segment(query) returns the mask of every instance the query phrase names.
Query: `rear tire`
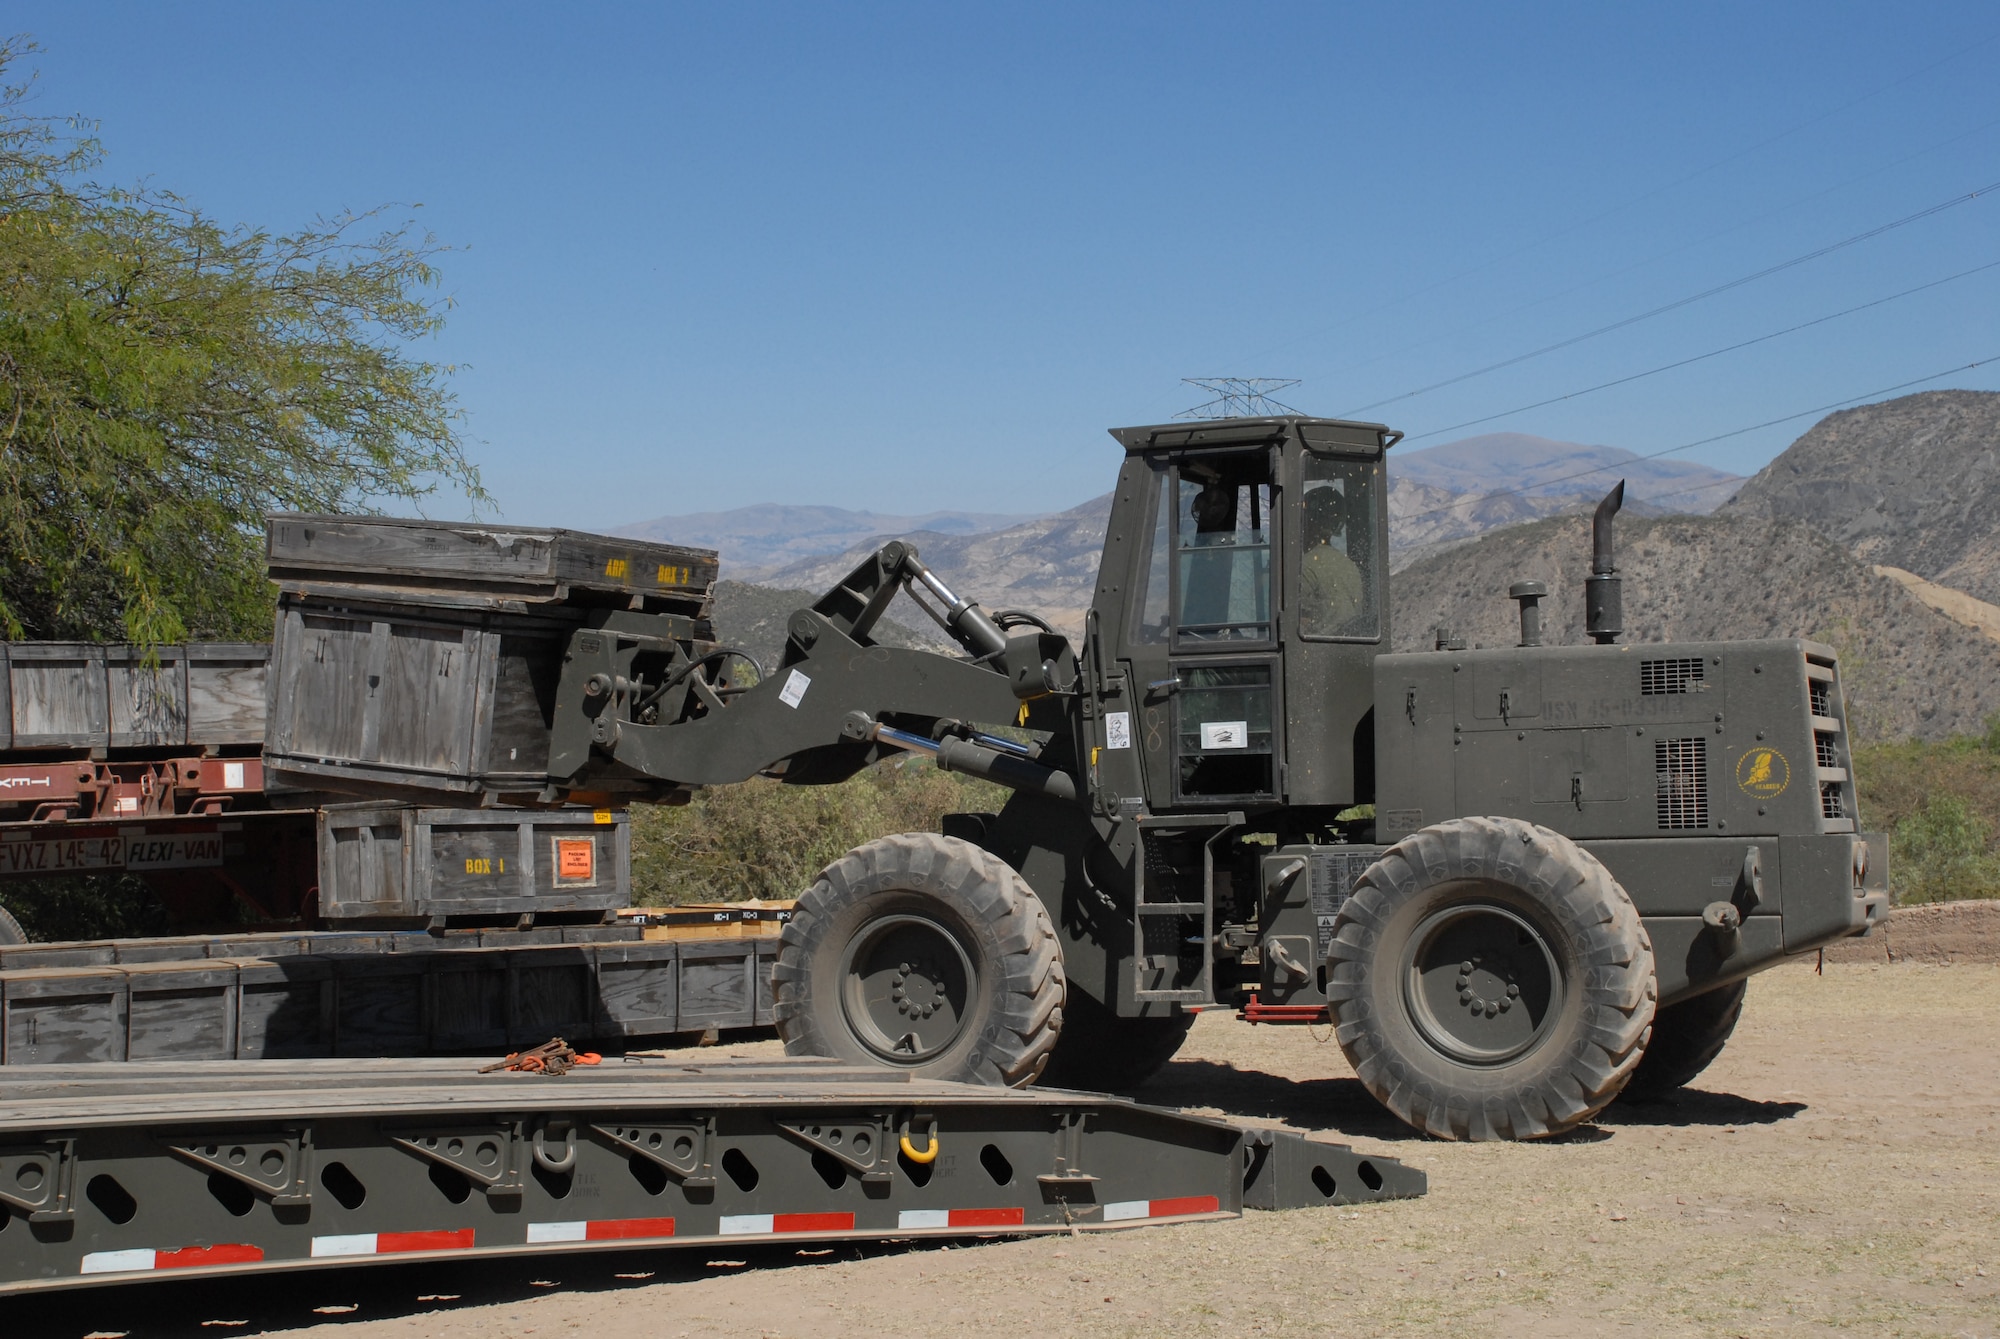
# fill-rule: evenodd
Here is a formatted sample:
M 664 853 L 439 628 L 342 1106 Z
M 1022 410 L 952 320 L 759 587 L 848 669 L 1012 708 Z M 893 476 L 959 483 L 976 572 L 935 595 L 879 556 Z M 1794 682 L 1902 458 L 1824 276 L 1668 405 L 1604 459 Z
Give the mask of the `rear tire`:
M 934 834 L 913 833 L 885 837 L 856 848 L 829 866 L 801 899 L 783 932 L 774 973 L 776 1026 L 789 1054 L 826 1056 L 903 1071 L 924 1078 L 1013 1086 L 1030 1083 L 1042 1072 L 1063 1025 L 1065 978 L 1055 929 L 1039 899 L 1011 866 L 971 843 Z
M 1720 1055 L 1740 1018 L 1747 990 L 1747 979 L 1660 1008 L 1655 1015 L 1652 1037 L 1624 1092 L 1627 1097 L 1642 1101 L 1660 1101 L 1695 1078 Z
M 1140 1085 L 1171 1060 L 1185 1041 L 1197 1017 L 1187 1012 L 1165 1017 L 1125 1018 L 1117 1016 L 1104 1004 L 1079 991 L 1072 991 L 1065 1005 L 1062 1033 L 1040 1081 L 1040 1085 L 1095 1090 L 1127 1091 Z
M 1559 1134 L 1588 1120 L 1616 1097 L 1641 1059 L 1654 1009 L 1656 985 L 1650 942 L 1631 899 L 1597 860 L 1558 833 L 1512 818 L 1474 817 L 1443 822 L 1403 838 L 1364 873 L 1340 911 L 1327 955 L 1329 999 L 1340 1042 L 1363 1085 L 1398 1117 L 1423 1133 L 1452 1140 L 1534 1139 Z
M 0 946 L 24 945 L 30 941 L 17 920 L 4 907 L 0 907 Z

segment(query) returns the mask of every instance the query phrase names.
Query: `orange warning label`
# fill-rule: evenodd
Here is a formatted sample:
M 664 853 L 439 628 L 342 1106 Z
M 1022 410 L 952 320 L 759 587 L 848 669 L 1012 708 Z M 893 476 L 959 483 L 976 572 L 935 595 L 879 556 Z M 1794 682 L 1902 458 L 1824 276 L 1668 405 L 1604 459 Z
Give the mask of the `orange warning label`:
M 589 881 L 594 879 L 595 842 L 588 839 L 557 839 L 555 843 L 556 849 L 556 878 L 568 882 Z

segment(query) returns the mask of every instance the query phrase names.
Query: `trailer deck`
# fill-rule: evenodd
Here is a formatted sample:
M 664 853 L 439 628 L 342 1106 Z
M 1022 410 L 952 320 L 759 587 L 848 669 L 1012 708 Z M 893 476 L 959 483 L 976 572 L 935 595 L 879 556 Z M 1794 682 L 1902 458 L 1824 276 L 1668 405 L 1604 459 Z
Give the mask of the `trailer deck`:
M 1425 1176 L 1390 1160 L 1280 1132 L 1253 1130 L 1094 1093 L 903 1081 L 880 1070 L 807 1059 L 690 1061 L 681 1056 L 614 1059 L 555 1078 L 480 1071 L 478 1060 L 268 1061 L 36 1067 L 0 1072 L 0 1293 L 184 1275 L 222 1275 L 333 1267 L 389 1259 L 463 1259 L 629 1247 L 1052 1233 L 1231 1217 L 1249 1207 L 1284 1208 L 1420 1196 Z

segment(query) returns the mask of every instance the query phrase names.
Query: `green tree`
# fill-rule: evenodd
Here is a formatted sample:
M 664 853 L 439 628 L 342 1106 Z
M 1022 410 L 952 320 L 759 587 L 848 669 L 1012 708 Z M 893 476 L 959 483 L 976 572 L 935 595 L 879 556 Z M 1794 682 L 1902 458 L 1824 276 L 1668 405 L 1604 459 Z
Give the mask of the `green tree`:
M 797 897 L 811 885 L 819 871 L 858 844 L 896 832 L 937 831 L 943 813 L 961 810 L 998 811 L 1010 793 L 992 783 L 941 772 L 922 758 L 908 757 L 879 764 L 838 785 L 790 786 L 763 779 L 699 790 L 685 807 L 638 806 L 633 812 L 633 900 L 642 906 Z
M 1892 834 L 1891 881 L 1898 902 L 1908 904 L 2000 896 L 2000 859 L 1988 853 L 1989 826 L 1959 794 L 1945 793 L 1932 796 L 1922 808 L 1897 822 Z
M 167 191 L 102 186 L 88 179 L 102 155 L 87 126 L 27 114 L 33 77 L 17 72 L 34 45 L 18 37 L 0 42 L 0 623 L 10 637 L 121 638 L 149 645 L 189 637 L 268 636 L 271 598 L 262 572 L 261 515 L 268 510 L 350 511 L 457 490 L 478 507 L 486 498 L 460 435 L 461 416 L 446 382 L 453 368 L 410 356 L 405 346 L 440 329 L 449 301 L 436 296 L 438 243 L 376 213 L 344 214 L 286 235 L 249 227 L 226 228 Z

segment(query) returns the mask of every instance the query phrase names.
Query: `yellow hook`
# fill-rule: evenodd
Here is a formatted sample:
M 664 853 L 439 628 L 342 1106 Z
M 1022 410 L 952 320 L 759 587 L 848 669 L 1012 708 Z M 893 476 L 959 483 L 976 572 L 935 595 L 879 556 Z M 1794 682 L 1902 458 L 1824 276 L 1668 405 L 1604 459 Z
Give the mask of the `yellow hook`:
M 940 1147 L 936 1124 L 934 1120 L 930 1125 L 927 1137 L 927 1148 L 920 1154 L 913 1145 L 906 1125 L 901 1135 L 900 1150 L 903 1156 L 920 1165 L 926 1165 L 934 1161 L 939 1155 Z

